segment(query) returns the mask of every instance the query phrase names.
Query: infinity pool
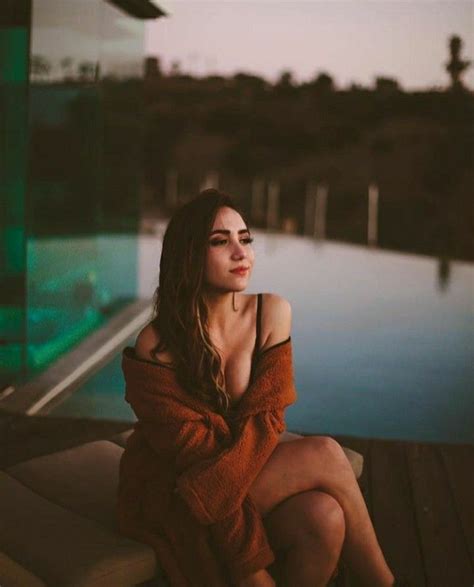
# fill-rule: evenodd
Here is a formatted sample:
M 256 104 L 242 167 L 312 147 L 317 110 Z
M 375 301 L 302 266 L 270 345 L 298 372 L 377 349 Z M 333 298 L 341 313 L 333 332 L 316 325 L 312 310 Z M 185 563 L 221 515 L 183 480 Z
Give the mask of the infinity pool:
M 309 433 L 456 443 L 474 443 L 474 265 L 462 262 L 442 263 L 432 257 L 416 256 L 336 242 L 318 242 L 306 237 L 266 233 L 254 231 L 256 262 L 248 293 L 261 291 L 280 293 L 291 302 L 293 310 L 292 337 L 296 386 L 299 400 L 286 411 L 288 429 Z M 113 359 L 64 402 L 52 410 L 50 414 L 135 421 L 135 417 L 125 399 L 119 352 Z M 157 283 L 161 239 L 159 235 L 141 237 L 139 248 L 139 290 L 142 297 L 151 297 Z M 135 344 L 133 336 L 123 347 Z

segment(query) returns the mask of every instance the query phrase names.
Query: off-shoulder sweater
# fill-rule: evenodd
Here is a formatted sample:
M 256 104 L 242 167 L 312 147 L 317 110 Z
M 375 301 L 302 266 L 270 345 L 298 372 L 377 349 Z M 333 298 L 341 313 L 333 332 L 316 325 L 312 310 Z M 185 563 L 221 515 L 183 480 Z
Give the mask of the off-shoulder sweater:
M 207 403 L 189 393 L 178 383 L 175 369 L 136 357 L 133 347 L 126 347 L 122 354 L 122 365 L 126 386 L 126 401 L 130 403 L 138 419 L 128 440 L 120 463 L 117 508 L 118 527 L 122 534 L 151 545 L 171 587 L 228 587 L 275 561 L 275 554 L 270 547 L 261 515 L 249 494 L 249 489 L 278 443 L 280 435 L 285 429 L 284 410 L 297 400 L 293 371 L 291 337 L 257 354 L 254 373 L 248 388 L 234 408 L 230 417 L 225 418 L 211 409 Z

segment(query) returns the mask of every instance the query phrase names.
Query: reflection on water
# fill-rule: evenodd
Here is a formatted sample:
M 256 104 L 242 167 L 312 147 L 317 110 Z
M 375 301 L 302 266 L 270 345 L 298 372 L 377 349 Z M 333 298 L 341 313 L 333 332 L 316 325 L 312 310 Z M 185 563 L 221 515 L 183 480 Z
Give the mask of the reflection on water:
M 449 282 L 450 274 L 450 263 L 448 258 L 443 257 L 438 260 L 438 277 L 440 289 L 444 289 L 448 286 Z
M 276 292 L 290 300 L 293 310 L 292 340 L 298 402 L 287 410 L 287 428 L 317 434 L 344 434 L 356 436 L 452 442 L 473 442 L 474 403 L 472 399 L 472 383 L 474 379 L 474 355 L 473 300 L 474 265 L 455 261 L 450 265 L 449 280 L 443 278 L 440 288 L 440 268 L 437 261 L 429 257 L 412 256 L 338 243 L 316 243 L 308 238 L 255 232 L 256 263 L 248 292 Z M 133 414 L 123 399 L 124 387 L 120 365 L 120 355 L 62 405 L 53 414 L 91 415 L 122 419 L 133 419 Z M 157 282 L 161 244 L 159 238 L 141 237 L 139 245 L 139 288 L 141 295 L 151 297 Z

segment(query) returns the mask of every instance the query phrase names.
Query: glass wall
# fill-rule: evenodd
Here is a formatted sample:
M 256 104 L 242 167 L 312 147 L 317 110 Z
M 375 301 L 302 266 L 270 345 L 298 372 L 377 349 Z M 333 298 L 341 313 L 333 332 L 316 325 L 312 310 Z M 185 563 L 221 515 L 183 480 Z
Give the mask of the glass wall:
M 144 54 L 144 21 L 103 0 L 33 0 L 25 2 L 21 23 L 16 8 L 0 31 L 0 63 L 2 67 L 1 113 L 2 137 L 8 137 L 0 146 L 2 203 L 0 256 L 1 306 L 0 388 L 24 380 L 43 369 L 85 337 L 136 296 L 138 209 L 142 175 L 142 65 Z
M 1 9 L 0 32 L 0 367 L 0 389 L 5 386 L 25 362 L 26 316 L 26 244 L 25 221 L 27 152 L 27 108 L 29 37 L 29 1 L 21 0 L 16 3 L 9 2 Z

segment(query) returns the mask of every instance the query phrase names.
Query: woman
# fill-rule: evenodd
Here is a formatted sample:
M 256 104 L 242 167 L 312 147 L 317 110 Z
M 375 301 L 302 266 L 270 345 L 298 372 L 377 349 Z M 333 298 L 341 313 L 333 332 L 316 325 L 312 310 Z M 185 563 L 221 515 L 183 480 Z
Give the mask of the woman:
M 212 407 L 213 412 L 229 419 L 249 388 L 259 357 L 275 354 L 290 341 L 291 307 L 287 300 L 277 294 L 245 294 L 255 259 L 250 231 L 240 212 L 229 196 L 217 190 L 208 189 L 180 209 L 171 219 L 164 237 L 160 265 L 159 285 L 156 294 L 155 317 L 139 334 L 130 362 L 151 362 L 172 368 L 181 386 Z M 247 495 L 260 514 L 272 549 L 278 553 L 284 586 L 311 587 L 326 585 L 335 572 L 340 556 L 366 587 L 388 587 L 394 585 L 394 577 L 387 565 L 378 542 L 353 470 L 341 446 L 332 438 L 324 436 L 301 436 L 282 431 L 271 453 L 254 478 Z M 265 587 L 275 585 L 272 566 L 256 569 L 236 583 L 240 587 Z M 121 484 L 125 485 L 126 463 L 122 463 Z M 162 449 L 162 439 L 153 446 Z

